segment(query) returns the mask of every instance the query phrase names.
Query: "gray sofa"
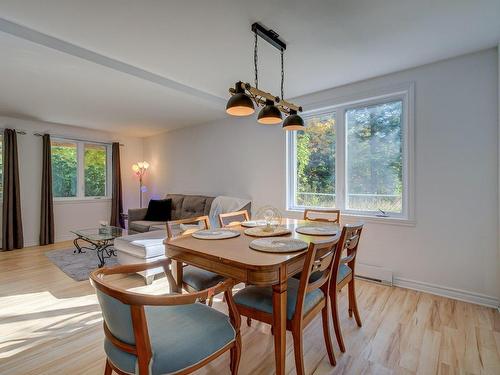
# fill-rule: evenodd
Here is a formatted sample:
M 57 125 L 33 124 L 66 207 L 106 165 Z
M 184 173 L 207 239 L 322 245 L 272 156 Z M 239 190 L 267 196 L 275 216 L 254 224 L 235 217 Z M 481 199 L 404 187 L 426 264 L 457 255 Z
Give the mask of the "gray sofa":
M 172 199 L 171 220 L 176 220 L 200 216 L 209 215 L 212 203 L 215 197 L 196 195 L 172 194 L 168 194 L 164 197 L 167 199 Z M 147 208 L 141 208 L 137 209 L 128 209 L 128 233 L 133 234 L 165 229 L 166 222 L 147 221 L 145 218 L 147 212 Z

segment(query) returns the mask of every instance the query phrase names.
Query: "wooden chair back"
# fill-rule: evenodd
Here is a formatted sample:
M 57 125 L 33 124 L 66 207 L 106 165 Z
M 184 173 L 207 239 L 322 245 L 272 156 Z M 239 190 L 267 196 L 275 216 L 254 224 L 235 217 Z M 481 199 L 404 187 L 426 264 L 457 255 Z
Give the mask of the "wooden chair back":
M 249 219 L 249 215 L 247 210 L 244 210 L 240 211 L 226 213 L 223 213 L 219 214 L 219 222 L 221 227 L 227 227 L 239 225 L 241 222 L 250 220 Z
M 167 238 L 170 239 L 179 237 L 187 235 L 199 230 L 210 229 L 210 223 L 209 216 L 202 216 L 196 217 L 177 220 L 172 221 L 168 221 L 166 225 L 167 229 Z
M 341 215 L 340 210 L 336 209 L 329 209 L 331 210 L 323 209 L 304 209 L 304 220 L 315 221 L 325 222 L 332 223 L 340 223 L 340 217 Z
M 106 268 L 99 268 L 90 274 L 90 281 L 96 290 L 103 314 L 105 335 L 113 345 L 123 351 L 137 356 L 138 366 L 140 375 L 149 373 L 149 368 L 152 352 L 144 306 L 166 306 L 192 304 L 196 302 L 206 300 L 216 294 L 224 292 L 231 322 L 237 333 L 239 335 L 240 317 L 232 296 L 232 288 L 235 283 L 230 279 L 226 279 L 215 286 L 202 291 L 186 294 L 151 295 L 128 291 L 105 280 L 105 276 L 116 274 L 129 274 L 153 268 L 163 267 L 171 286 L 176 285 L 170 270 L 170 262 L 169 258 L 155 262 L 139 264 L 125 265 Z M 126 326 L 130 326 L 130 332 L 126 334 Z
M 363 222 L 358 224 L 352 225 L 348 224 L 344 225 L 338 244 L 338 250 L 334 260 L 332 278 L 331 277 L 332 283 L 337 281 L 337 275 L 341 264 L 347 264 L 352 271 L 352 275 L 354 278 L 356 256 L 363 227 Z M 344 250 L 347 254 L 343 257 Z
M 328 296 L 329 288 L 329 282 L 332 271 L 332 265 L 335 257 L 337 245 L 339 239 L 338 236 L 335 240 L 322 243 L 310 243 L 308 249 L 300 281 L 295 312 L 295 316 L 302 317 L 303 306 L 306 294 L 316 289 L 321 288 L 326 296 Z M 311 275 L 317 272 L 321 274 L 321 276 L 313 281 L 311 281 Z

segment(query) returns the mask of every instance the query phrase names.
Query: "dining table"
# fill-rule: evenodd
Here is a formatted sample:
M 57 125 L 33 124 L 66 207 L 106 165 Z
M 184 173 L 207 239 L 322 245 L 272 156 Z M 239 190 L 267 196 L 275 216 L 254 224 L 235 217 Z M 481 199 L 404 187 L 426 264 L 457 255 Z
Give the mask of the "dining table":
M 271 253 L 259 251 L 250 248 L 250 244 L 256 237 L 245 234 L 245 227 L 236 224 L 229 229 L 241 232 L 239 236 L 222 240 L 200 239 L 187 235 L 164 241 L 166 256 L 172 260 L 172 270 L 178 288 L 182 287 L 182 274 L 183 264 L 187 264 L 201 268 L 249 285 L 272 287 L 273 293 L 273 324 L 276 374 L 285 374 L 286 340 L 287 280 L 302 271 L 307 250 L 303 250 L 290 253 Z M 289 229 L 290 233 L 279 238 L 292 238 L 302 240 L 308 243 L 318 243 L 331 241 L 339 236 L 340 228 L 338 224 L 330 224 L 339 227 L 335 235 L 306 235 L 295 232 L 296 227 L 312 223 L 302 220 L 283 218 L 280 225 Z

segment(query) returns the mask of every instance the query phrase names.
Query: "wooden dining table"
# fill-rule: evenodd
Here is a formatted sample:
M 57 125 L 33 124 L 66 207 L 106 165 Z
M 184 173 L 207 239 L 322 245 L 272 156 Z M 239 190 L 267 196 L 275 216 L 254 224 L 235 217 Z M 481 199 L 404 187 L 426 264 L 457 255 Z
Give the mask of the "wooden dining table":
M 276 374 L 285 374 L 286 340 L 287 280 L 302 270 L 305 259 L 306 250 L 292 253 L 270 253 L 253 250 L 249 246 L 250 242 L 256 238 L 245 234 L 243 226 L 235 226 L 230 228 L 241 232 L 240 236 L 228 239 L 220 240 L 197 239 L 188 235 L 164 241 L 166 256 L 172 259 L 173 274 L 179 288 L 182 286 L 182 275 L 183 263 L 191 265 L 208 270 L 243 283 L 266 287 L 272 287 L 273 293 L 273 320 Z M 291 233 L 282 237 L 300 239 L 308 243 L 318 243 L 330 241 L 339 235 L 340 229 L 335 236 L 313 236 L 300 234 L 295 231 L 296 226 L 304 225 L 305 221 L 293 219 L 283 219 L 281 225 L 290 229 Z

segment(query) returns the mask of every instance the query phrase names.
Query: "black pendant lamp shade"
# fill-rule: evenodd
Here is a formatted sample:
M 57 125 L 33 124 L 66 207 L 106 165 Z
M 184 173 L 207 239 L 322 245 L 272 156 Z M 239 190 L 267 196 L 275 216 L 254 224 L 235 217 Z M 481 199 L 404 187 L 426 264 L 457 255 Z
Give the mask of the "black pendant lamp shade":
M 228 101 L 226 107 L 226 113 L 235 116 L 247 116 L 253 114 L 255 111 L 253 102 L 251 98 L 246 94 L 241 86 L 241 82 L 237 82 L 235 86 L 235 93 Z
M 268 125 L 277 124 L 282 121 L 282 117 L 281 112 L 274 104 L 273 100 L 266 100 L 266 104 L 258 114 L 258 122 L 261 124 Z
M 304 130 L 304 122 L 302 118 L 298 115 L 296 111 L 292 110 L 291 110 L 289 116 L 284 120 L 283 125 L 283 129 L 289 131 L 300 130 Z

